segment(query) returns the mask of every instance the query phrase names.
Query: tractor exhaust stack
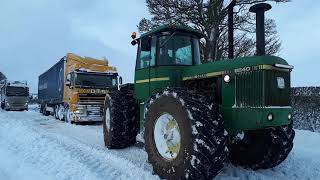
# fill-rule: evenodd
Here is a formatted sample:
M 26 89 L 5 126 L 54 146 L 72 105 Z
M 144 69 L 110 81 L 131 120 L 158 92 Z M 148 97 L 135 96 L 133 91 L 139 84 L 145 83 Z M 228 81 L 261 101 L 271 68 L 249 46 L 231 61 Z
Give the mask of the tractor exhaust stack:
M 256 37 L 257 55 L 259 56 L 263 56 L 266 54 L 265 49 L 265 12 L 271 9 L 273 7 L 269 4 L 265 3 L 261 3 L 254 5 L 248 10 L 251 12 L 256 13 Z
M 228 9 L 228 57 L 229 59 L 233 59 L 234 57 L 234 7 L 236 4 L 236 0 L 234 0 L 229 4 Z

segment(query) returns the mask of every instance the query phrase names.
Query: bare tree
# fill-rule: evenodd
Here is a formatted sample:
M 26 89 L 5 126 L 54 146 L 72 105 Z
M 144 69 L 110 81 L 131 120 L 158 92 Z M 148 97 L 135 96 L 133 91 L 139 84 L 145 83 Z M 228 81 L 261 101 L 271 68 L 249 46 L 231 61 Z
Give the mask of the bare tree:
M 206 45 L 203 49 L 204 57 L 204 62 L 227 58 L 227 51 L 228 43 L 227 39 L 228 35 L 227 20 L 228 4 L 231 3 L 224 0 L 165 0 L 146 0 L 147 6 L 153 18 L 149 19 L 143 18 L 140 22 L 138 26 L 140 32 L 146 32 L 159 25 L 172 23 L 175 24 L 188 25 L 200 31 L 205 35 Z M 240 57 L 254 55 L 255 53 L 255 15 L 249 12 L 250 5 L 257 3 L 269 1 L 267 0 L 237 0 L 236 4 L 234 16 L 235 40 L 234 39 L 235 49 L 235 57 Z M 277 53 L 280 51 L 281 43 L 277 34 L 275 21 L 271 19 L 267 19 L 265 23 L 266 29 L 266 53 L 272 55 Z M 291 0 L 268 0 L 275 2 L 288 2 Z

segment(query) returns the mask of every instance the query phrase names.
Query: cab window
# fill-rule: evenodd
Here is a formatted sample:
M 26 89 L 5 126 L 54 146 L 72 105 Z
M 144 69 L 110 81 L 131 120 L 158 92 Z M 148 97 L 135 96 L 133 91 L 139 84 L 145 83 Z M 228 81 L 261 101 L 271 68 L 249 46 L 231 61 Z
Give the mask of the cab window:
M 193 43 L 197 43 L 194 41 L 192 37 L 188 36 L 179 35 L 175 35 L 173 36 L 160 36 L 159 39 L 160 45 L 159 50 L 158 61 L 158 65 L 193 65 L 193 59 L 194 55 L 193 48 Z

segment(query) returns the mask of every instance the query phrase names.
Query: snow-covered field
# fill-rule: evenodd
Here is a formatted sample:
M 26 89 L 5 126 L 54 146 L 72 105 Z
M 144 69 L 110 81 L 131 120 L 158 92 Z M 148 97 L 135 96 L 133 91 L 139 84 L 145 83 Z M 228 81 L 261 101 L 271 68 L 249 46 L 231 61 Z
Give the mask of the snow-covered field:
M 0 180 L 32 180 L 36 179 L 47 180 L 67 180 L 72 179 L 76 180 L 121 179 L 158 179 L 157 175 L 152 175 L 151 166 L 146 162 L 147 156 L 145 152 L 142 148 L 137 146 L 122 150 L 109 150 L 104 147 L 102 132 L 102 127 L 99 125 L 73 125 L 64 123 L 54 119 L 53 117 L 45 117 L 40 115 L 35 109 L 31 108 L 29 112 L 10 112 L 0 111 Z M 277 167 L 272 169 L 255 171 L 247 170 L 227 164 L 223 171 L 218 175 L 216 179 L 314 179 L 320 179 L 320 134 L 307 131 L 296 130 L 296 135 L 294 149 L 286 161 Z

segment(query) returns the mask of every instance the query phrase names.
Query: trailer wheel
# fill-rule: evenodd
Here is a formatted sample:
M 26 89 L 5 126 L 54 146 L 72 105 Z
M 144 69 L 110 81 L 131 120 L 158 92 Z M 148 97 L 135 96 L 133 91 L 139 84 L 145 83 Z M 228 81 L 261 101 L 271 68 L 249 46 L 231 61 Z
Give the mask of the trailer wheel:
M 130 146 L 135 144 L 138 131 L 138 127 L 137 110 L 134 99 L 133 100 L 132 96 L 129 92 L 113 91 L 106 95 L 104 111 L 103 116 L 103 129 L 105 146 L 110 149 L 122 149 Z
M 255 170 L 260 169 L 266 169 L 274 167 L 278 165 L 286 159 L 293 147 L 293 141 L 295 134 L 291 123 L 290 125 L 279 127 L 272 127 L 268 129 L 262 130 L 258 130 L 246 132 L 243 139 L 234 143 L 230 144 L 230 159 L 233 164 L 236 165 Z
M 144 140 L 145 138 L 145 148 L 148 154 L 148 160 L 152 165 L 155 172 L 163 179 L 212 179 L 219 173 L 227 156 L 227 131 L 225 131 L 222 117 L 218 105 L 206 102 L 205 97 L 196 92 L 188 92 L 184 90 L 169 90 L 159 93 L 151 99 L 146 108 Z
M 49 116 L 50 114 L 50 112 L 48 111 L 46 111 L 46 106 L 48 105 L 44 104 L 46 105 L 41 105 L 42 109 L 42 114 L 45 116 Z
M 60 121 L 64 121 L 64 118 L 65 114 L 64 116 L 65 112 L 65 109 L 63 105 L 61 103 L 58 108 L 58 118 Z
M 54 110 L 54 117 L 57 119 L 59 119 L 58 113 L 59 107 L 58 105 L 55 105 Z

